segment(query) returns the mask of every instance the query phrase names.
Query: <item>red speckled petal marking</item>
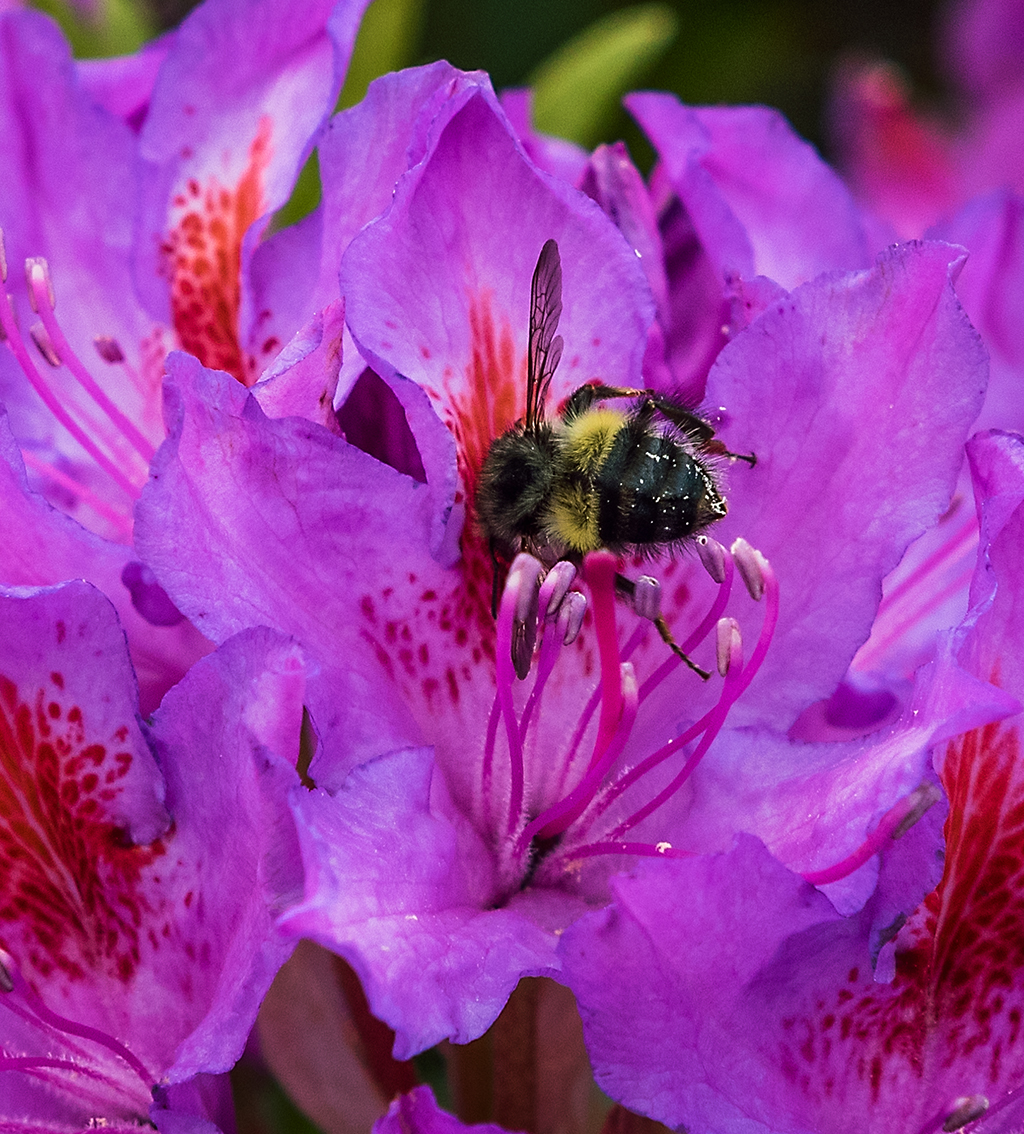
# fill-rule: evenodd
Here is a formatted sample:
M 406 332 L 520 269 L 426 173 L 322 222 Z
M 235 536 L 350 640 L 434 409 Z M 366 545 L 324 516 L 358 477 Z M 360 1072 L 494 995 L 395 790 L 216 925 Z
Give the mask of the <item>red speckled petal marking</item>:
M 140 960 L 139 941 L 145 903 L 137 891 L 141 871 L 165 852 L 161 839 L 146 847 L 125 846 L 125 833 L 106 817 L 132 764 L 127 726 L 102 741 L 89 733 L 89 720 L 65 692 L 63 674 L 54 671 L 46 687 L 20 690 L 8 677 L 0 675 L 0 941 L 22 967 L 45 979 L 57 969 L 72 981 L 102 975 L 129 983 Z
M 1024 1010 L 1024 772 L 1018 728 L 994 724 L 964 735 L 947 752 L 941 778 L 951 803 L 945 831 L 947 849 L 943 879 L 910 919 L 898 938 L 897 969 L 892 985 L 874 984 L 867 966 L 851 969 L 831 994 L 818 999 L 813 1012 L 783 1020 L 782 1066 L 788 1078 L 824 1108 L 844 1099 L 858 1100 L 854 1114 L 879 1108 L 901 1127 L 897 1115 L 913 1119 L 909 1131 L 958 1097 L 981 1095 L 995 1100 L 1020 1084 L 1024 1069 L 1021 1023 Z
M 252 363 L 241 347 L 238 320 L 241 297 L 241 245 L 247 229 L 264 211 L 263 178 L 271 157 L 271 118 L 264 117 L 250 148 L 249 164 L 233 189 L 222 185 L 212 176 L 205 185 L 191 178 L 173 199 L 171 227 L 161 248 L 165 258 L 164 269 L 170 281 L 172 321 L 183 349 L 196 356 L 205 367 L 227 371 L 246 386 L 256 381 Z

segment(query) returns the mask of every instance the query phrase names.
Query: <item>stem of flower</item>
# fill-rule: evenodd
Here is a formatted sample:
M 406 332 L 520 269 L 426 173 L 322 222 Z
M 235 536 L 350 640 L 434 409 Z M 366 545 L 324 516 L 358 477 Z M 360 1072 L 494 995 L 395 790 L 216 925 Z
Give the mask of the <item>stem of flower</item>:
M 538 1128 L 537 1012 L 539 999 L 539 982 L 537 978 L 522 978 L 493 1027 L 493 1121 L 507 1130 L 525 1131 L 534 1134 Z

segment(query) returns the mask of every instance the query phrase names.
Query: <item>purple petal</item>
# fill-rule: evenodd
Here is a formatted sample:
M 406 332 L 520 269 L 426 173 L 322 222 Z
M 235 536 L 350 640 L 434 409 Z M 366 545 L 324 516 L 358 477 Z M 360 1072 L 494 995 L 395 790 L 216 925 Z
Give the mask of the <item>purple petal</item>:
M 993 431 L 973 437 L 967 446 L 981 521 L 981 552 L 971 588 L 972 613 L 967 623 L 974 628 L 967 644 L 964 664 L 977 674 L 1015 693 L 1024 694 L 1024 668 L 1021 650 L 1024 643 L 1024 612 L 1016 582 L 1016 551 L 1021 545 L 1022 505 L 1024 501 L 1024 447 L 1019 436 Z
M 4 787 L 0 826 L 8 844 L 3 884 L 5 970 L 13 987 L 0 998 L 7 1083 L 0 1115 L 39 1093 L 53 1101 L 40 1116 L 122 1118 L 146 1114 L 156 1082 L 186 1082 L 199 1072 L 227 1070 L 242 1050 L 263 993 L 291 947 L 273 928 L 273 917 L 301 886 L 287 793 L 298 777 L 288 762 L 298 755 L 304 684 L 303 660 L 293 644 L 266 630 L 249 631 L 197 665 L 164 700 L 144 738 L 136 719 L 134 682 L 122 634 L 111 605 L 91 585 L 79 583 L 3 598 L 3 671 L 0 723 Z M 39 1061 L 27 1077 L 19 1074 L 21 1054 Z M 160 756 L 158 769 L 146 739 Z
M 281 925 L 294 935 L 311 937 L 346 957 L 361 977 L 372 1012 L 396 1030 L 395 1058 L 406 1058 L 446 1038 L 463 1043 L 480 1036 L 493 1021 L 521 976 L 552 971 L 557 936 L 532 916 L 529 903 L 490 909 L 496 889 L 490 853 L 465 818 L 435 814 L 430 804 L 433 760 L 430 750 L 409 750 L 383 757 L 352 772 L 336 794 L 301 792 L 292 797 L 307 876 L 305 900 L 282 917 Z
M 101 589 L 115 605 L 127 637 L 139 684 L 142 711 L 148 714 L 157 706 L 166 690 L 180 679 L 190 664 L 209 651 L 210 645 L 194 627 L 187 623 L 157 626 L 137 610 L 121 577 L 134 556 L 129 548 L 101 539 L 46 503 L 28 488 L 21 457 L 5 418 L 0 418 L 0 502 L 7 525 L 7 536 L 0 544 L 0 577 L 7 585 L 30 586 L 54 585 L 68 578 L 85 578 Z
M 344 323 L 344 301 L 336 300 L 312 319 L 284 349 L 254 389 L 254 395 L 269 417 L 300 416 L 337 432 L 338 426 L 334 410 L 335 391 L 342 362 L 342 343 Z
M 2 601 L 5 736 L 4 755 L 6 777 L 14 792 L 22 760 L 41 780 L 58 770 L 47 765 L 63 757 L 60 774 L 62 797 L 72 813 L 106 828 L 123 828 L 133 842 L 150 843 L 167 828 L 163 780 L 137 725 L 135 684 L 122 633 L 109 601 L 85 582 L 66 584 L 27 602 L 8 592 Z M 24 880 L 8 874 L 9 895 L 22 888 Z M 72 939 L 71 924 L 65 927 L 67 939 Z M 32 878 L 31 866 L 23 879 Z
M 374 1124 L 373 1134 L 464 1134 L 469 1131 L 475 1131 L 479 1134 L 505 1134 L 502 1128 L 492 1124 L 480 1124 L 466 1125 L 453 1116 L 440 1109 L 429 1086 L 420 1086 L 407 1094 L 400 1096 L 393 1101 L 387 1113 Z
M 690 216 L 713 263 L 722 275 L 735 271 L 745 278 L 764 274 L 790 289 L 825 271 L 869 266 L 871 249 L 860 213 L 840 179 L 807 143 L 798 138 L 778 112 L 759 107 L 725 108 L 687 108 L 672 95 L 645 93 L 628 96 L 627 105 L 655 145 L 674 188 Z
M 35 12 L 3 13 L 2 53 L 7 95 L 0 106 L 0 143 L 6 156 L 4 180 L 0 188 L 0 219 L 11 273 L 8 285 L 25 327 L 33 322 L 21 267 L 26 256 L 44 256 L 48 261 L 62 329 L 73 348 L 126 413 L 146 432 L 160 424 L 154 421 L 140 345 L 153 326 L 134 298 L 129 265 L 135 192 L 134 137 L 127 126 L 94 104 L 80 85 L 68 47 L 53 24 Z M 62 452 L 82 456 L 28 388 L 28 382 L 5 348 L 3 355 L 2 397 L 13 418 L 17 436 L 46 444 L 57 434 Z M 98 334 L 117 339 L 134 373 L 142 375 L 133 381 L 125 369 L 101 366 L 92 343 Z M 67 373 L 44 370 L 63 400 L 75 404 L 83 396 Z
M 564 934 L 561 950 L 564 978 L 577 997 L 598 1085 L 625 1105 L 671 1126 L 687 1125 L 711 1134 L 767 1134 L 771 1131 L 808 1131 L 810 1127 L 774 1121 L 779 1095 L 786 1089 L 781 1076 L 770 1080 L 761 1071 L 758 1051 L 766 1030 L 744 1002 L 744 992 L 787 938 L 840 920 L 825 897 L 778 865 L 755 840 L 743 837 L 729 854 L 647 865 L 614 881 L 615 905 L 586 916 Z M 808 957 L 816 956 L 809 938 Z
M 577 145 L 558 137 L 542 134 L 536 131 L 533 125 L 533 91 L 528 88 L 504 89 L 500 95 L 500 103 L 529 158 L 540 168 L 570 185 L 579 186 L 587 168 L 588 158 L 587 152 Z
M 256 250 L 253 259 L 254 310 L 258 312 L 251 351 L 266 358 L 271 354 L 269 339 L 284 340 L 317 310 L 339 298 L 338 271 L 341 257 L 353 237 L 364 225 L 384 212 L 391 203 L 396 182 L 409 167 L 421 160 L 436 116 L 453 114 L 471 89 L 489 85 L 484 74 L 465 74 L 442 62 L 379 77 L 371 83 L 364 100 L 334 116 L 324 129 L 317 144 L 323 195 L 321 207 L 301 222 L 273 235 Z M 352 350 L 353 382 L 363 365 Z M 310 270 L 311 263 L 319 264 L 319 272 Z
M 695 796 L 681 834 L 687 848 L 704 851 L 728 849 L 736 830 L 756 835 L 779 861 L 800 874 L 822 871 L 854 854 L 890 808 L 917 788 L 925 777 L 932 750 L 954 736 L 1018 712 L 1015 699 L 962 671 L 945 652 L 941 658 L 925 667 L 899 721 L 860 742 L 809 744 L 747 729 L 725 731 L 693 780 Z M 860 909 L 875 883 L 868 875 L 825 888 L 836 907 Z
M 230 1082 L 226 1075 L 199 1075 L 187 1083 L 172 1086 L 161 1092 L 163 1099 L 152 1106 L 149 1116 L 162 1134 L 228 1134 L 235 1128 L 235 1115 Z
M 977 428 L 997 427 L 1018 430 L 1024 429 L 1024 405 L 1019 394 L 1024 368 L 1024 333 L 1019 316 L 1020 296 L 1024 294 L 1024 200 L 1003 190 L 972 200 L 952 217 L 929 229 L 929 237 L 970 248 L 970 254 L 956 282 L 956 291 L 968 315 L 981 334 L 991 357 L 991 375 L 984 409 Z
M 365 0 L 253 3 L 249 0 L 213 0 L 194 10 L 179 29 L 156 83 L 139 145 L 145 167 L 137 276 L 139 292 L 155 315 L 174 326 L 182 345 L 210 365 L 225 369 L 247 383 L 260 371 L 259 361 L 244 358 L 241 344 L 249 341 L 252 312 L 247 280 L 249 261 L 270 213 L 286 201 L 298 171 L 338 95 Z
M 424 686 L 419 645 L 429 641 L 433 668 L 451 658 L 453 684 L 466 706 L 494 696 L 479 672 L 460 683 L 465 651 L 450 634 L 440 634 L 436 619 L 459 580 L 435 564 L 427 549 L 429 494 L 425 487 L 383 465 L 314 424 L 296 418 L 266 419 L 255 399 L 225 375 L 205 370 L 189 355 L 170 356 L 167 401 L 172 418 L 169 440 L 155 458 L 153 477 L 137 508 L 137 547 L 177 605 L 205 633 L 219 642 L 248 625 L 271 625 L 305 643 L 321 668 L 309 691 L 309 705 L 333 769 L 313 765 L 318 782 L 334 787 L 351 764 L 420 739 L 402 694 L 380 696 L 395 680 L 410 687 L 425 713 L 436 713 L 449 685 Z
M 952 291 L 949 278 L 959 259 L 949 246 L 909 244 L 886 252 L 870 272 L 822 277 L 772 306 L 723 350 L 708 378 L 708 399 L 729 414 L 721 435 L 733 452 L 758 454 L 757 468 L 735 467 L 728 477 L 730 512 L 716 535 L 722 541 L 741 534 L 769 558 L 781 583 L 781 617 L 767 660 L 731 720 L 736 724 L 760 714 L 785 729 L 806 705 L 831 695 L 870 629 L 880 599 L 882 578 L 897 564 L 906 547 L 947 509 L 962 460 L 962 443 L 981 405 L 986 375 L 985 354 Z
M 82 85 L 96 103 L 102 106 L 137 131 L 141 128 L 148 110 L 153 88 L 160 68 L 174 44 L 176 33 L 172 31 L 146 44 L 136 54 L 114 58 L 79 60 L 76 65 Z
M 385 75 L 371 83 L 363 101 L 331 119 L 318 146 L 323 187 L 323 225 L 326 241 L 316 301 L 323 302 L 337 294 L 340 257 L 362 227 L 389 209 L 397 181 L 407 170 L 420 162 L 432 146 L 431 138 L 476 90 L 491 90 L 485 74 L 460 72 L 445 62 Z
M 240 1056 L 264 993 L 292 947 L 273 927 L 274 916 L 298 893 L 301 883 L 286 795 L 297 779 L 293 764 L 298 754 L 305 684 L 304 660 L 294 644 L 263 628 L 237 635 L 214 654 L 196 664 L 167 696 L 152 720 L 151 735 L 164 760 L 168 806 L 176 826 L 169 849 L 177 861 L 148 882 L 177 912 L 169 949 L 154 952 L 150 962 L 158 987 L 149 990 L 150 1004 L 162 999 L 164 1027 L 178 1020 L 178 1034 L 171 1037 L 174 1055 L 165 1072 L 170 1082 L 184 1082 L 200 1071 L 226 1071 Z

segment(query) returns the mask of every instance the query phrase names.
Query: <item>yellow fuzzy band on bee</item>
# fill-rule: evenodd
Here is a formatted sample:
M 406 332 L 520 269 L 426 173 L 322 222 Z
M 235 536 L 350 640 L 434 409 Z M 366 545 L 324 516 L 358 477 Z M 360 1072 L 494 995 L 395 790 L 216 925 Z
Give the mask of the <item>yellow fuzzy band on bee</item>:
M 608 456 L 615 437 L 626 421 L 625 415 L 614 410 L 605 408 L 588 411 L 564 426 L 560 433 L 560 450 L 566 473 L 591 478 L 597 473 Z
M 559 486 L 553 493 L 545 518 L 548 535 L 571 551 L 581 554 L 596 550 L 602 545 L 598 531 L 598 497 L 591 484 L 606 460 L 616 436 L 626 420 L 624 415 L 613 410 L 599 409 L 585 413 L 559 431 L 559 471 L 556 482 Z
M 594 492 L 581 486 L 563 488 L 554 495 L 545 518 L 548 535 L 564 545 L 570 551 L 582 554 L 599 549 L 601 544 L 598 534 L 598 498 Z

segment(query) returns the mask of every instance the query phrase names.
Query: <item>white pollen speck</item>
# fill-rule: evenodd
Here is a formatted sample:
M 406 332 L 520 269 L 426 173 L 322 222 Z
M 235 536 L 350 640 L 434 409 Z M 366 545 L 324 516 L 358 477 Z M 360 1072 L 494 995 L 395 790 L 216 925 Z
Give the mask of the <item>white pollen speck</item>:
M 663 854 L 672 848 L 672 843 L 662 841 L 656 844 L 655 850 L 660 854 Z
M 418 915 L 412 914 L 408 914 L 404 916 L 406 921 L 418 921 Z

